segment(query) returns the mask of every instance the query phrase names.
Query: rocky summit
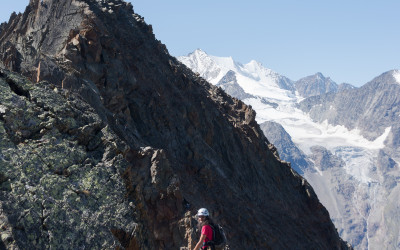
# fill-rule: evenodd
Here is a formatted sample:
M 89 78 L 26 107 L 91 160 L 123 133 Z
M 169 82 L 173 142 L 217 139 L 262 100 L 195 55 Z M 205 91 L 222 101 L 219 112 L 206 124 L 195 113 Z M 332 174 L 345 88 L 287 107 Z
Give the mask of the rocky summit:
M 165 46 L 155 39 L 151 26 L 146 24 L 141 16 L 135 13 L 131 4 L 118 0 L 31 0 L 24 14 L 12 14 L 10 20 L 0 26 L 0 231 L 1 237 L 0 248 L 14 249 L 168 249 L 193 248 L 198 239 L 197 223 L 194 217 L 198 208 L 207 207 L 215 221 L 223 226 L 230 249 L 352 249 L 338 235 L 326 209 L 320 203 L 311 186 L 286 163 L 280 160 L 275 148 L 265 137 L 255 120 L 255 112 L 248 106 L 205 81 L 169 55 Z

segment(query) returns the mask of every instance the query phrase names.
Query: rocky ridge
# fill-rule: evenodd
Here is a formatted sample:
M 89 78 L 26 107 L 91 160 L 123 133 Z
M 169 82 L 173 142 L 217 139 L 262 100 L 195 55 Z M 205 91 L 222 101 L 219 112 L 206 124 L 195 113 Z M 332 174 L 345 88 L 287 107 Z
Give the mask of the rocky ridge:
M 299 93 L 301 96 L 306 97 L 315 96 L 331 92 L 337 92 L 338 90 L 338 85 L 328 77 L 328 78 L 324 77 L 321 73 L 317 73 L 314 75 L 305 77 L 300 79 L 294 83 L 296 89 Z
M 72 248 L 135 249 L 177 249 L 184 246 L 192 247 L 197 242 L 193 216 L 199 207 L 208 207 L 216 221 L 224 225 L 231 248 L 266 249 L 296 248 L 301 249 L 347 249 L 352 248 L 339 238 L 326 210 L 319 202 L 311 186 L 277 157 L 276 149 L 265 137 L 255 121 L 255 112 L 241 101 L 234 99 L 193 73 L 168 54 L 165 46 L 155 39 L 151 27 L 145 23 L 142 17 L 134 13 L 131 5 L 122 1 L 80 0 L 31 0 L 24 14 L 12 15 L 9 22 L 1 25 L 0 44 L 0 64 L 3 69 L 0 77 L 1 95 L 0 104 L 0 156 L 1 204 L 0 211 L 2 247 L 18 249 L 28 245 L 38 249 L 63 247 Z M 246 226 L 238 228 L 244 221 Z
M 327 94 L 308 98 L 299 104 L 299 108 L 310 114 L 311 118 L 320 122 L 326 120 L 333 125 L 345 125 L 349 130 L 357 128 L 361 130 L 362 135 L 371 140 L 375 139 L 384 133 L 386 128 L 391 127 L 392 134 L 399 130 L 398 126 L 392 126 L 392 124 L 400 124 L 400 93 L 400 84 L 397 84 L 393 76 L 393 71 L 389 71 L 377 77 L 370 82 L 357 89 L 351 89 L 337 93 L 332 92 Z

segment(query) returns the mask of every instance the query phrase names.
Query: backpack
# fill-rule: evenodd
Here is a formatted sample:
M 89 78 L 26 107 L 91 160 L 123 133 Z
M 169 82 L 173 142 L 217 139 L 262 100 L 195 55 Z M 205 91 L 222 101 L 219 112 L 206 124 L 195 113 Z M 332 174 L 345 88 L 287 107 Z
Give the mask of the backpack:
M 213 232 L 213 238 L 212 243 L 210 242 L 212 244 L 216 247 L 225 247 L 226 241 L 226 237 L 222 227 L 218 224 L 210 224 L 211 227 Z

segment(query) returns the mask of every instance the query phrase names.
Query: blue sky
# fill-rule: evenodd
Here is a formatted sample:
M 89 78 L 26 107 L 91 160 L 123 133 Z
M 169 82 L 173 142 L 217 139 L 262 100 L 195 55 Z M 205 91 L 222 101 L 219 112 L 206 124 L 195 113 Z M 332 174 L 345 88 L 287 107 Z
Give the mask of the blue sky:
M 143 16 L 148 24 L 152 25 L 156 37 L 166 45 L 170 53 L 175 56 L 185 55 L 199 48 L 210 54 L 217 56 L 232 56 L 237 62 L 246 63 L 254 59 L 271 69 L 294 80 L 319 72 L 339 83 L 345 82 L 360 86 L 382 73 L 392 69 L 400 69 L 400 1 L 396 0 L 350 0 L 320 1 L 312 0 L 249 0 L 245 1 L 211 0 L 194 1 L 182 0 L 133 0 L 134 11 Z M 23 11 L 29 0 L 14 0 L 1 7 L 0 14 L 0 21 L 6 21 L 12 11 Z

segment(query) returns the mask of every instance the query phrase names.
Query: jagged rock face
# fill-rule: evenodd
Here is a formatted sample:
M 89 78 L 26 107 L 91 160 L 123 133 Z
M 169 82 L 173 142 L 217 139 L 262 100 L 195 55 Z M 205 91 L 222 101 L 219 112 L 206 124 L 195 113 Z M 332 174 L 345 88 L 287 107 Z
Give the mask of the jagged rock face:
M 313 146 L 312 148 L 311 146 L 312 157 L 311 157 L 315 164 L 323 171 L 329 168 L 337 167 L 338 168 L 344 165 L 345 165 L 342 159 L 333 155 L 330 151 L 323 147 L 319 146 Z
M 131 5 L 122 1 L 32 0 L 24 14 L 12 17 L 9 23 L 2 26 L 0 38 L 0 55 L 2 67 L 21 73 L 30 78 L 33 83 L 5 71 L 1 75 L 0 126 L 1 145 L 0 152 L 1 207 L 0 218 L 6 225 L 2 232 L 3 245 L 8 248 L 30 245 L 40 248 L 55 247 L 78 248 L 177 249 L 184 246 L 193 247 L 197 240 L 193 216 L 198 208 L 207 207 L 216 221 L 223 225 L 232 249 L 345 249 L 349 248 L 339 237 L 325 208 L 321 205 L 309 184 L 276 156 L 276 150 L 267 140 L 254 120 L 255 112 L 249 107 L 198 77 L 168 54 L 164 45 L 155 39 L 150 26 L 146 25 L 141 17 L 133 12 Z
M 400 84 L 396 83 L 392 72 L 387 72 L 376 78 L 372 81 L 359 88 L 336 93 L 330 93 L 325 95 L 310 97 L 301 102 L 299 106 L 303 111 L 308 112 L 313 119 L 320 122 L 327 120 L 330 124 L 337 125 L 345 125 L 349 130 L 357 128 L 361 130 L 361 134 L 368 139 L 373 140 L 384 133 L 386 128 L 393 127 L 391 133 L 397 133 L 396 126 L 392 127 L 392 123 L 393 124 L 400 124 L 400 111 L 398 107 L 400 107 Z
M 325 78 L 321 73 L 317 73 L 317 74 L 311 76 L 305 77 L 299 80 L 294 83 L 296 89 L 299 93 L 301 96 L 305 97 L 316 96 L 327 93 L 332 92 L 337 92 L 338 90 L 338 85 L 333 81 L 329 78 Z
M 337 91 L 338 92 L 346 91 L 347 90 L 356 89 L 356 87 L 348 83 L 342 83 L 340 84 L 339 85 Z
M 138 226 L 132 219 L 132 203 L 124 197 L 126 193 L 125 183 L 121 176 L 129 164 L 124 158 L 121 152 L 126 146 L 85 102 L 75 95 L 70 95 L 46 82 L 35 84 L 13 74 L 2 73 L 0 80 L 0 173 L 1 177 L 0 206 L 2 227 L 1 232 L 2 246 L 12 249 L 23 249 L 29 246 L 34 249 L 57 248 L 64 246 L 76 249 L 86 245 L 95 248 L 119 246 L 118 240 L 111 234 L 116 230 L 132 231 Z

